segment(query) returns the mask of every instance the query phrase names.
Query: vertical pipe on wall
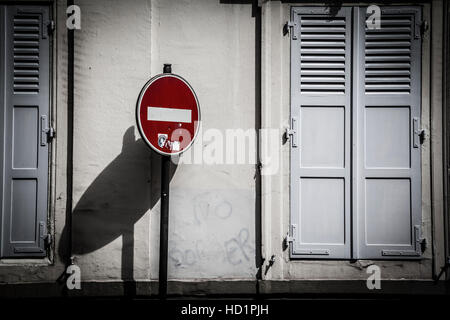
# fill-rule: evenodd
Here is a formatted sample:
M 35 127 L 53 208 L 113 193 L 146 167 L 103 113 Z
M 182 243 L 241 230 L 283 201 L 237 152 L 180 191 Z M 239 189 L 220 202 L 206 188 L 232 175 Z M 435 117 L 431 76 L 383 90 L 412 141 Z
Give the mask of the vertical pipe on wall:
M 450 233 L 449 200 L 449 182 L 450 174 L 449 176 L 450 161 L 449 157 L 450 149 L 450 132 L 449 128 L 450 122 L 450 115 L 448 103 L 450 99 L 450 88 L 449 84 L 450 66 L 450 59 L 448 55 L 450 47 L 449 38 L 450 31 L 449 14 L 450 6 L 446 0 L 444 3 L 444 24 L 443 41 L 444 45 L 443 52 L 444 61 L 443 74 L 443 129 L 444 146 L 443 148 L 444 182 L 444 198 L 445 232 L 446 263 L 446 267 L 442 270 L 446 270 L 446 278 L 450 279 L 448 268 L 450 261 L 450 238 L 449 231 Z
M 258 0 L 253 0 L 252 7 L 252 15 L 255 20 L 255 127 L 257 134 L 256 148 L 257 162 L 255 185 L 255 249 L 256 247 L 255 254 L 256 254 L 255 261 L 257 267 L 256 282 L 256 294 L 259 294 L 259 290 L 260 280 L 262 280 L 262 270 L 263 266 L 262 251 L 262 246 L 261 199 L 261 170 L 260 147 L 260 135 L 259 135 L 261 127 L 261 62 L 262 36 L 261 7 Z
M 74 29 L 68 29 L 67 32 L 68 53 L 67 90 L 67 151 L 66 194 L 66 227 L 67 233 L 66 266 L 70 265 L 72 262 L 72 204 L 73 182 L 73 129 L 74 107 Z M 74 0 L 67 0 L 67 7 L 68 7 L 74 4 Z
M 433 279 L 437 279 L 446 261 L 445 244 L 444 198 L 444 170 L 443 157 L 442 153 L 444 148 L 443 133 L 443 93 L 444 89 L 442 81 L 443 77 L 443 64 L 444 58 L 442 55 L 444 48 L 442 43 L 444 27 L 444 1 L 440 0 L 436 0 L 431 2 L 430 32 L 431 58 L 430 107 L 430 150 L 431 172 L 431 221 L 432 227 Z

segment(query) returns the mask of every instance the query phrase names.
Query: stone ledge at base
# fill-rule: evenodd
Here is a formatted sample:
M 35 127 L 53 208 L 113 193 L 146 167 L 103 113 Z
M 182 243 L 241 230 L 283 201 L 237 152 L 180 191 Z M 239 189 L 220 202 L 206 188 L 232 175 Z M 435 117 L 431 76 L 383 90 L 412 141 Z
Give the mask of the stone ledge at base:
M 435 282 L 428 280 L 384 280 L 381 284 L 381 290 L 368 290 L 365 281 L 317 280 L 275 280 L 271 281 L 231 280 L 209 280 L 207 281 L 168 281 L 168 296 L 174 298 L 188 297 L 195 298 L 218 298 L 222 297 L 229 298 L 287 298 L 328 297 L 335 298 L 352 296 L 357 297 L 395 295 L 450 295 L 450 282 L 441 281 Z M 130 297 L 157 298 L 158 290 L 158 281 L 138 281 L 134 282 L 110 281 L 88 281 L 81 283 L 81 290 L 66 290 L 64 283 L 53 282 L 0 284 L 0 298 L 20 298 L 85 297 Z

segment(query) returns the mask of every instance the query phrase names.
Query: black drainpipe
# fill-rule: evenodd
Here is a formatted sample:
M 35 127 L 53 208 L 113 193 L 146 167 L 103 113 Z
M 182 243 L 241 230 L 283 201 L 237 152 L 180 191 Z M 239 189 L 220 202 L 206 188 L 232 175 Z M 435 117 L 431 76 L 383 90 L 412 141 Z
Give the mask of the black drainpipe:
M 66 183 L 66 223 L 65 228 L 67 232 L 66 253 L 66 267 L 72 264 L 72 217 L 73 185 L 73 131 L 74 109 L 74 29 L 68 29 L 67 32 L 68 52 L 67 69 L 67 114 L 67 160 Z M 67 7 L 68 7 L 74 4 L 74 0 L 67 0 Z
M 256 254 L 255 260 L 258 270 L 256 276 L 256 283 L 255 292 L 257 296 L 260 294 L 260 282 L 262 279 L 263 266 L 264 262 L 262 258 L 262 221 L 261 198 L 261 175 L 260 142 L 259 132 L 261 128 L 261 101 L 262 97 L 261 84 L 261 63 L 262 41 L 262 24 L 261 20 L 262 14 L 261 15 L 262 8 L 258 5 L 259 0 L 254 0 L 252 4 L 252 15 L 255 20 L 255 127 L 257 131 L 256 138 L 257 136 L 256 147 L 257 163 L 255 185 L 255 199 L 256 197 L 255 206 L 255 256 Z

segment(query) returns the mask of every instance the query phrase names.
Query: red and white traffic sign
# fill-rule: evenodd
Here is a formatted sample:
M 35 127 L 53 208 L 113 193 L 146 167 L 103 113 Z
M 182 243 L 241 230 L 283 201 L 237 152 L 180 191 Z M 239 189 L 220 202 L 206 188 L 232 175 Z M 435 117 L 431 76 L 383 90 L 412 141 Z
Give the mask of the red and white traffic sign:
M 148 81 L 141 91 L 138 99 L 136 111 L 136 118 L 139 131 L 143 139 L 152 149 L 161 154 L 166 155 L 175 155 L 187 150 L 193 142 L 198 132 L 200 123 L 200 109 L 198 100 L 194 91 L 187 81 L 177 75 L 170 73 L 166 73 L 155 76 Z

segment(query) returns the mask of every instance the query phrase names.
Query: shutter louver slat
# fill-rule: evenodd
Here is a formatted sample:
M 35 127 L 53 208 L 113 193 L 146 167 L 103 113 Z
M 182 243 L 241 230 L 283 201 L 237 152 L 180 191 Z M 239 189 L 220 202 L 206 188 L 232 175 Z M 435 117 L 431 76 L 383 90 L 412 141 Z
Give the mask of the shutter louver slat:
M 345 38 L 346 24 L 344 17 L 336 17 L 330 18 L 326 16 L 303 16 L 300 20 L 300 32 L 301 36 L 300 61 L 301 68 L 300 79 L 300 91 L 304 93 L 332 93 L 345 94 L 345 80 L 346 42 Z
M 24 15 L 23 14 L 14 16 L 13 22 L 14 40 L 14 45 L 13 49 L 14 55 L 14 82 L 13 86 L 14 94 L 35 94 L 39 93 L 39 49 L 40 23 L 39 16 L 33 15 Z
M 365 54 L 365 89 L 366 93 L 380 94 L 393 93 L 410 93 L 411 89 L 411 80 L 409 76 L 411 67 L 411 44 L 413 31 L 412 30 L 412 20 L 410 16 L 399 16 L 381 19 L 381 29 L 368 29 L 366 25 L 365 36 L 366 45 Z

